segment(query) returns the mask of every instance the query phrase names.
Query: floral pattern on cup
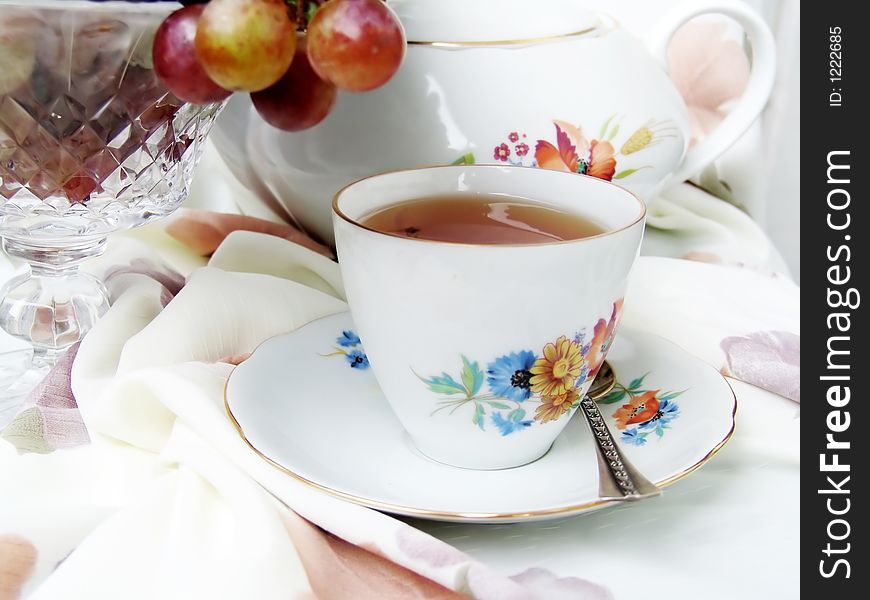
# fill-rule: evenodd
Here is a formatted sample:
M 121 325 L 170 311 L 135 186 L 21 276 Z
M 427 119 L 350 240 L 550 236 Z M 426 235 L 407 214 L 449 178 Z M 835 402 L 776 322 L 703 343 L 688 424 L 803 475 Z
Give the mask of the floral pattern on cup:
M 603 123 L 596 138 L 588 139 L 580 126 L 561 120 L 554 120 L 555 132 L 555 143 L 541 138 L 534 145 L 534 154 L 530 154 L 530 145 L 526 142 L 527 134 L 515 131 L 509 132 L 505 140 L 495 145 L 493 152 L 493 160 L 518 166 L 530 166 L 583 174 L 610 181 L 622 179 L 650 166 L 623 169 L 617 171 L 618 157 L 625 157 L 654 146 L 663 140 L 678 135 L 678 129 L 668 121 L 649 120 L 630 134 L 617 149 L 615 145 L 620 129 L 622 117 L 613 114 Z
M 675 399 L 686 390 L 664 392 L 660 390 L 644 390 L 644 381 L 648 374 L 633 379 L 627 386 L 618 382 L 610 393 L 596 401 L 600 404 L 614 404 L 629 399 L 611 415 L 621 433 L 620 441 L 637 446 L 643 446 L 648 442 L 648 438 L 652 433 L 659 439 L 663 437 L 671 422 L 680 416 L 680 409 Z
M 350 367 L 355 369 L 364 370 L 369 369 L 369 362 L 361 344 L 359 336 L 353 330 L 345 330 L 336 338 L 334 351 L 324 355 L 328 357 L 339 356 L 344 357 Z
M 479 362 L 460 354 L 461 364 L 457 377 L 445 371 L 438 375 L 426 376 L 415 373 L 428 389 L 439 396 L 432 414 L 470 414 L 472 424 L 485 432 L 490 425 L 504 437 L 539 424 L 544 424 L 558 420 L 571 413 L 579 404 L 581 388 L 596 374 L 613 339 L 614 332 L 624 301 L 620 299 L 613 304 L 609 319 L 599 319 L 590 337 L 585 330 L 570 337 L 563 335 L 546 345 L 537 353 L 528 349 L 513 351 L 490 360 L 483 369 Z

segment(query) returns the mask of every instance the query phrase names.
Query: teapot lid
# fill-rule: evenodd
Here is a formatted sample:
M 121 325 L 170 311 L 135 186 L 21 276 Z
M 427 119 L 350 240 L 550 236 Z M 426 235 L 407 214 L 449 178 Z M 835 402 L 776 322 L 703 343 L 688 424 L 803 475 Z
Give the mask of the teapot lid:
M 595 29 L 599 22 L 597 14 L 579 0 L 388 0 L 389 6 L 393 8 L 403 24 L 409 42 L 473 43 L 480 42 L 515 42 L 577 34 Z

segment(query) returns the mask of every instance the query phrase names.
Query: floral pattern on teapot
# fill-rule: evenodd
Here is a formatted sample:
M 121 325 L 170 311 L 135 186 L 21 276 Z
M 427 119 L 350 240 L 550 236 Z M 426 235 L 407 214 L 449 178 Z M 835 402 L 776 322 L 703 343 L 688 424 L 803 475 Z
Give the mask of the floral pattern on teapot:
M 493 160 L 518 166 L 530 166 L 583 174 L 609 181 L 626 178 L 643 169 L 653 167 L 649 165 L 617 170 L 618 162 L 621 158 L 637 153 L 654 146 L 666 139 L 679 136 L 679 130 L 668 120 L 659 121 L 649 120 L 626 137 L 617 150 L 616 143 L 620 133 L 622 117 L 613 114 L 602 124 L 597 137 L 588 140 L 581 127 L 565 121 L 554 120 L 555 132 L 555 143 L 541 138 L 532 144 L 525 133 L 515 131 L 508 133 L 507 138 L 493 147 Z

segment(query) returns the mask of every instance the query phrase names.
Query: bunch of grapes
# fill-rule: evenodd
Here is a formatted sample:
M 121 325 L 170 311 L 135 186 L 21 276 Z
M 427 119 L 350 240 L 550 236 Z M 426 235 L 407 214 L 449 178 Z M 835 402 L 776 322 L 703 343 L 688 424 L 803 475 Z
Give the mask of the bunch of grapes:
M 282 130 L 297 131 L 314 126 L 326 117 L 334 104 L 339 89 L 351 92 L 370 91 L 385 84 L 397 71 L 403 59 L 406 45 L 403 29 L 396 15 L 380 0 L 180 0 L 185 6 L 167 17 L 156 32 L 153 47 L 154 68 L 164 85 L 180 99 L 195 103 L 221 101 L 236 91 L 250 93 L 253 104 L 265 121 Z

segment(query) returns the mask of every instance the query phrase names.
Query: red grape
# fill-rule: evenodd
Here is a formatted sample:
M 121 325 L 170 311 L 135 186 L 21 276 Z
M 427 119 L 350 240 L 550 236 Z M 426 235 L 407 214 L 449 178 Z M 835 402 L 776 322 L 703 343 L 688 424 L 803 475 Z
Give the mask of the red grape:
M 154 69 L 162 82 L 175 96 L 184 101 L 201 104 L 223 100 L 232 93 L 220 87 L 210 79 L 197 58 L 194 45 L 198 21 L 205 5 L 195 4 L 176 11 L 164 20 L 156 32 L 153 45 L 153 59 Z
M 308 51 L 312 66 L 320 77 L 347 91 L 368 91 L 384 85 L 395 73 L 401 64 L 405 50 L 404 32 L 398 18 L 381 0 L 330 0 L 317 11 L 308 28 Z
M 251 94 L 252 102 L 263 119 L 276 128 L 287 131 L 298 131 L 312 127 L 322 121 L 329 113 L 336 100 L 337 90 L 334 85 L 320 79 L 311 67 L 307 54 L 301 44 L 290 67 L 279 81 L 269 88 Z
M 296 46 L 296 25 L 290 18 L 285 0 L 212 0 L 206 6 L 200 18 L 195 39 L 196 53 L 205 71 L 212 80 L 225 89 L 252 92 L 264 89 L 275 83 L 285 73 L 293 59 Z

